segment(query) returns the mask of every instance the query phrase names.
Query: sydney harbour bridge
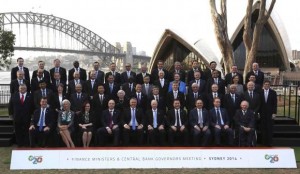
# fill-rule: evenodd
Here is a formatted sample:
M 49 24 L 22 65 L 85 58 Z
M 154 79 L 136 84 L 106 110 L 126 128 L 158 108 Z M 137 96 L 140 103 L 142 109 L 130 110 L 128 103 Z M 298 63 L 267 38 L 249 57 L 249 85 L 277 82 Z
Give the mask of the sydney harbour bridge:
M 64 53 L 77 54 L 89 56 L 97 56 L 102 61 L 102 65 L 107 66 L 112 62 L 116 62 L 120 71 L 126 63 L 131 63 L 135 69 L 144 64 L 150 62 L 150 57 L 146 56 L 134 55 L 132 51 L 128 51 L 124 52 L 94 32 L 81 25 L 63 18 L 51 15 L 29 12 L 10 12 L 8 13 L 0 13 L 0 25 L 7 30 L 12 30 L 15 35 L 16 33 L 16 39 L 15 50 L 26 51 L 38 51 L 49 52 Z

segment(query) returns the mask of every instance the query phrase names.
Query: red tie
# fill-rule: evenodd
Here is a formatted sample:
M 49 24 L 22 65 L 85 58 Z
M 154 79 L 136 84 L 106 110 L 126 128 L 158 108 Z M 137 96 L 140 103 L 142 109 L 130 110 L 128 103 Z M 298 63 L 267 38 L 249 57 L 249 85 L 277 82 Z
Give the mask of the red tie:
M 22 94 L 21 99 L 21 103 L 23 106 L 24 102 L 24 94 Z

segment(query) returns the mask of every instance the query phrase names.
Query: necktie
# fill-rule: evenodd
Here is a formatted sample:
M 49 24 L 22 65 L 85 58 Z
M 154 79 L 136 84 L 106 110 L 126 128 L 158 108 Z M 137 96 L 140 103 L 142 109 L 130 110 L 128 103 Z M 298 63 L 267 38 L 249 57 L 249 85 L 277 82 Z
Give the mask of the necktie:
M 265 101 L 267 104 L 268 95 L 268 91 L 266 89 L 265 91 Z
M 55 72 L 59 72 L 59 69 L 57 68 L 55 68 Z
M 217 96 L 217 94 L 215 92 L 213 96 L 215 99 Z
M 174 99 L 177 99 L 177 91 L 175 91 L 174 94 Z
M 156 128 L 157 128 L 157 113 L 155 109 L 153 112 L 153 127 Z
M 77 98 L 79 101 L 80 97 L 80 94 L 77 94 Z
M 156 94 L 155 99 L 158 103 L 159 102 L 159 98 Z
M 112 128 L 112 123 L 113 111 L 110 111 L 109 123 L 109 127 Z
M 137 96 L 138 100 L 138 104 L 140 104 L 141 98 L 140 99 L 140 94 L 139 92 Z
M 164 80 L 162 78 L 161 81 L 160 79 L 161 87 L 164 87 Z
M 253 99 L 253 92 L 251 90 L 250 95 L 251 99 Z
M 45 115 L 45 109 L 42 109 L 42 113 L 41 113 L 39 127 L 39 131 L 42 131 L 43 129 L 43 125 L 44 121 L 45 117 L 44 119 Z
M 23 71 L 23 67 L 20 67 L 20 70 Z
M 194 93 L 194 98 L 196 101 L 197 97 L 197 93 Z
M 180 119 L 179 114 L 179 110 L 178 108 L 176 112 L 178 113 L 176 113 L 177 127 L 180 127 Z
M 202 112 L 199 108 L 198 112 L 199 124 L 202 129 L 203 126 L 203 120 L 202 116 Z
M 258 71 L 255 71 L 255 75 L 257 76 L 258 75 Z
M 149 88 L 147 83 L 145 86 L 146 94 L 148 97 L 148 92 Z
M 19 85 L 23 83 L 21 82 L 23 81 L 19 80 Z
M 113 85 L 111 83 L 110 85 L 110 93 L 112 93 L 113 89 Z
M 98 76 L 98 69 L 96 72 L 96 79 Z
M 127 72 L 127 76 L 129 79 L 130 76 L 130 72 L 128 70 Z
M 214 80 L 215 84 L 218 84 L 218 79 L 216 77 Z
M 56 86 L 58 86 L 59 82 L 59 80 L 56 80 Z
M 102 106 L 103 101 L 103 97 L 104 96 L 100 95 L 100 102 Z
M 233 93 L 232 96 L 233 103 L 235 103 L 235 97 Z
M 131 92 L 132 90 L 132 84 L 129 84 L 129 88 Z
M 42 96 L 45 97 L 46 97 L 46 93 L 45 88 L 42 92 Z
M 136 130 L 136 121 L 135 123 L 136 118 L 135 114 L 135 110 L 136 109 L 132 108 L 132 130 Z
M 112 75 L 115 76 L 115 72 L 113 70 Z
M 21 103 L 23 106 L 24 102 L 24 94 L 22 94 L 21 97 Z
M 197 86 L 201 86 L 199 84 L 199 80 L 196 80 L 196 83 L 199 85 Z
M 91 80 L 91 84 L 92 90 L 94 85 L 94 80 Z
M 245 115 L 245 111 L 243 110 L 242 109 L 243 115 Z
M 218 108 L 217 110 L 216 108 L 217 116 L 217 125 L 221 125 L 221 115 Z

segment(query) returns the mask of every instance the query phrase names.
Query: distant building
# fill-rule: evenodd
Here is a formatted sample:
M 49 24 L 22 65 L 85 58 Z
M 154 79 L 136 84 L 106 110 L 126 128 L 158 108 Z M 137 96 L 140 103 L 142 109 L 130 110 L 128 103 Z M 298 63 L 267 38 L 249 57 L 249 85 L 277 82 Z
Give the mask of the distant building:
M 293 60 L 300 60 L 300 51 L 296 50 L 292 50 L 292 56 Z

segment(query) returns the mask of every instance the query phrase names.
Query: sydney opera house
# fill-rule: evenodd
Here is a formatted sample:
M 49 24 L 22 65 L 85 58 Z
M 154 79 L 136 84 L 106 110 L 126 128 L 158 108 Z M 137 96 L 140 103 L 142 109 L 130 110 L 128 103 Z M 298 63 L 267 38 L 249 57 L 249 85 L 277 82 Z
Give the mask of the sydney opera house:
M 287 33 L 282 22 L 277 14 L 273 11 L 270 17 L 265 25 L 261 35 L 261 38 L 258 53 L 255 61 L 259 63 L 261 69 L 266 73 L 265 75 L 276 84 L 283 84 L 292 83 L 295 81 L 300 81 L 299 73 L 297 76 L 295 65 L 292 62 L 292 52 Z M 150 64 L 150 71 L 155 68 L 158 60 L 165 60 L 165 67 L 170 70 L 173 68 L 173 64 L 176 60 L 182 62 L 183 68 L 188 69 L 190 68 L 192 60 L 197 60 L 200 62 L 202 69 L 208 68 L 209 62 L 214 61 L 218 62 L 218 67 L 216 68 L 223 71 L 222 62 L 222 58 L 216 56 L 215 52 L 212 50 L 204 40 L 198 40 L 193 43 L 189 42 L 182 36 L 169 29 L 166 29 L 159 41 L 155 49 Z M 243 41 L 243 18 L 233 34 L 230 39 L 234 50 L 235 63 L 241 72 L 245 64 L 245 47 Z M 253 27 L 258 17 L 259 4 L 255 3 L 253 8 L 252 17 Z

